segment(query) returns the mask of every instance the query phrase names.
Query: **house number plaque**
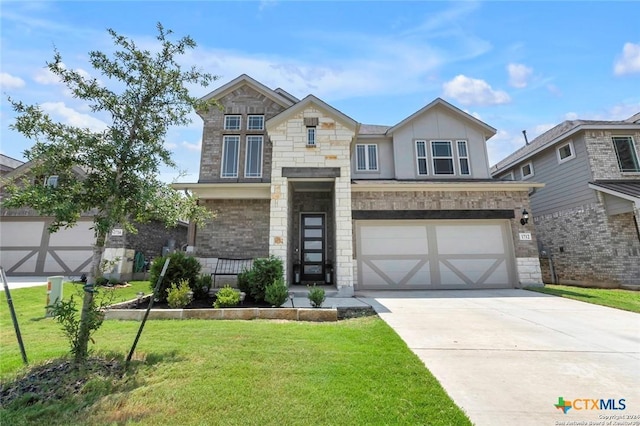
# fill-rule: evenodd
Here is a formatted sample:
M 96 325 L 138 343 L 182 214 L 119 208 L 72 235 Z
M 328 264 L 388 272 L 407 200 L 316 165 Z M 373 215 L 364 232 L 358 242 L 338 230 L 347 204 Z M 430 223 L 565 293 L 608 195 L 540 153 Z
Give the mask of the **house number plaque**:
M 519 239 L 522 241 L 531 241 L 532 239 L 531 233 L 519 233 Z

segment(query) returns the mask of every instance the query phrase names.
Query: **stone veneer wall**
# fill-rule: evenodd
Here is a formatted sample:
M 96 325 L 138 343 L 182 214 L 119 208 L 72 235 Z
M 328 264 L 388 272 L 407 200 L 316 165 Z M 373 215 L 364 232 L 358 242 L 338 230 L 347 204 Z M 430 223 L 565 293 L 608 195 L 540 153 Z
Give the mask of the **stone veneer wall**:
M 199 182 L 269 182 L 271 175 L 271 146 L 266 131 L 246 131 L 247 116 L 251 114 L 264 115 L 265 122 L 286 109 L 267 97 L 248 86 L 243 86 L 217 100 L 223 107 L 222 111 L 214 107 L 201 115 L 204 122 L 200 169 Z M 244 178 L 244 170 L 246 150 L 246 135 L 263 135 L 263 169 L 261 178 Z M 240 135 L 240 145 L 238 167 L 238 178 L 221 178 L 222 144 L 224 134 L 235 135 Z M 225 114 L 237 114 L 242 115 L 241 130 L 237 131 L 224 131 L 224 118 Z
M 638 158 L 640 158 L 640 132 L 636 131 L 617 131 L 614 133 L 610 131 L 594 130 L 587 130 L 585 133 L 585 138 L 593 180 L 616 179 L 636 179 L 640 178 L 640 173 L 622 173 L 620 170 L 611 136 L 632 136 L 634 140 Z
M 622 284 L 640 285 L 640 245 L 632 212 L 607 217 L 604 205 L 595 203 L 534 218 L 539 240 L 547 251 L 551 253 L 554 267 L 559 283 L 589 285 L 605 287 L 617 287 Z M 545 270 L 545 275 L 550 277 L 550 273 Z
M 269 200 L 206 200 L 204 205 L 216 213 L 216 218 L 209 222 L 206 226 L 198 228 L 196 235 L 196 256 L 202 258 L 216 258 L 220 257 L 241 258 L 252 258 L 267 257 L 269 253 L 268 239 L 269 235 Z
M 417 191 L 413 192 L 401 191 L 373 192 L 353 192 L 352 197 L 352 210 L 463 210 L 508 209 L 514 210 L 515 218 L 510 221 L 519 285 L 533 285 L 542 283 L 542 279 L 537 249 L 536 234 L 531 220 L 524 226 L 520 224 L 521 213 L 524 208 L 531 211 L 527 191 Z M 533 240 L 527 241 L 521 241 L 518 235 L 522 232 L 530 232 Z M 356 240 L 353 234 L 353 245 L 355 254 Z
M 340 167 L 340 176 L 334 179 L 334 212 L 336 257 L 335 262 L 335 276 L 338 293 L 342 296 L 353 296 L 353 279 L 352 270 L 353 266 L 352 243 L 350 160 L 350 145 L 355 133 L 311 104 L 306 109 L 268 130 L 273 146 L 269 247 L 269 253 L 283 259 L 285 270 L 289 271 L 291 259 L 288 255 L 289 234 L 292 230 L 290 222 L 291 216 L 288 179 L 282 175 L 282 167 L 305 167 L 309 168 L 330 167 Z M 319 118 L 316 134 L 316 147 L 306 147 L 306 129 L 303 118 Z

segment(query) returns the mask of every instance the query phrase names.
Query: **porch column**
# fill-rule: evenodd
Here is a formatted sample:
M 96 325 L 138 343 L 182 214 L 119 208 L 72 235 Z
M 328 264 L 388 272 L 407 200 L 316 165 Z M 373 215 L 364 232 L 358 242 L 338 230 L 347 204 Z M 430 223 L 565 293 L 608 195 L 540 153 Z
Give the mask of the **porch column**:
M 353 252 L 351 202 L 351 192 L 350 171 L 348 166 L 341 171 L 341 176 L 335 179 L 334 202 L 335 243 L 336 259 L 335 271 L 336 283 L 339 296 L 344 297 L 350 297 L 354 295 L 353 267 Z
M 270 215 L 269 248 L 269 254 L 277 257 L 282 260 L 285 280 L 287 280 L 288 262 L 287 250 L 288 244 L 288 223 L 289 217 L 288 204 L 288 179 L 281 176 L 281 170 L 274 170 L 272 173 L 271 190 Z

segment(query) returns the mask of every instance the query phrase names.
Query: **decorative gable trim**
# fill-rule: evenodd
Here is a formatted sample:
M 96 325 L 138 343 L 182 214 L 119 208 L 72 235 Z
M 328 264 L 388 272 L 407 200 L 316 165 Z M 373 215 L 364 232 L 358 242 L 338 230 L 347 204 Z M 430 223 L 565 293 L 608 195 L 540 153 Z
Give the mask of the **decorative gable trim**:
M 358 124 L 356 121 L 313 95 L 309 95 L 302 100 L 274 117 L 267 121 L 267 127 L 275 127 L 290 117 L 306 109 L 312 105 L 321 110 L 351 130 L 356 131 Z

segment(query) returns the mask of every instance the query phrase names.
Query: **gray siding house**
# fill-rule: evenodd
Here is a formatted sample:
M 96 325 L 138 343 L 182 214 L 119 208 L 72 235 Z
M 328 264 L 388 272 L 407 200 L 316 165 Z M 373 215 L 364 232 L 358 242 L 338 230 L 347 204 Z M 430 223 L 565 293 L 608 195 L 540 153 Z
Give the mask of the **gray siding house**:
M 544 186 L 533 182 L 501 181 L 490 177 L 485 142 L 496 133 L 495 129 L 439 98 L 393 126 L 362 124 L 312 95 L 299 100 L 281 89 L 272 89 L 243 74 L 204 97 L 216 99 L 223 108 L 199 113 L 204 122 L 199 182 L 173 184 L 174 188 L 193 192 L 203 204 L 218 215 L 204 227 L 190 229 L 189 250 L 200 259 L 205 271 L 212 271 L 219 258 L 254 258 L 275 255 L 284 261 L 287 283 L 291 286 L 314 283 L 331 285 L 339 295 L 349 296 L 362 289 L 423 289 L 509 288 L 542 283 L 532 222 L 521 224 L 522 210 L 530 210 L 528 191 Z
M 604 121 L 578 120 L 566 121 L 549 130 L 494 166 L 491 171 L 494 178 L 526 182 L 531 179 L 545 183 L 545 187 L 535 189 L 531 195 L 531 211 L 535 225 L 540 251 L 543 256 L 545 281 L 569 284 L 607 286 L 640 285 L 640 234 L 638 230 L 640 210 L 640 154 L 638 146 L 640 139 L 640 113 L 622 121 Z

